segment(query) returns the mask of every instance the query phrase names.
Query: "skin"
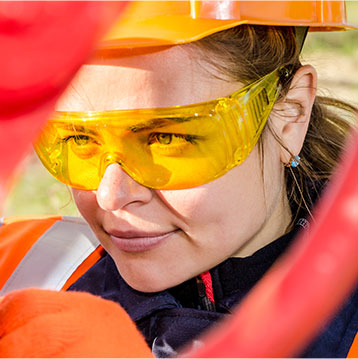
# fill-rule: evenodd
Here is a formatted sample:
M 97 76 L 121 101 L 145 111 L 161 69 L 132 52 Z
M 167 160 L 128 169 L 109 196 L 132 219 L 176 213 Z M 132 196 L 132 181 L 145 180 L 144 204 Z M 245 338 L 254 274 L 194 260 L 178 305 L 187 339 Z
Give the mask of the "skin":
M 263 167 L 264 181 L 261 172 L 261 161 L 257 146 L 244 162 L 216 180 L 204 185 L 189 189 L 170 191 L 153 190 L 139 184 L 126 174 L 117 163 L 108 166 L 97 191 L 73 190 L 75 201 L 80 211 L 104 247 L 114 260 L 120 273 L 129 285 L 138 290 L 146 292 L 155 292 L 174 286 L 213 267 L 231 256 L 246 257 L 285 233 L 292 217 L 284 186 L 283 165 L 290 157 L 267 130 L 263 135 L 265 153 Z M 96 111 L 162 107 L 202 102 L 225 96 L 241 88 L 241 84 L 222 80 L 207 73 L 196 59 L 181 47 L 177 46 L 164 50 L 142 55 L 93 59 L 91 64 L 84 66 L 71 86 L 58 104 L 58 110 L 69 111 Z M 298 71 L 292 83 L 295 88 L 286 95 L 289 101 L 279 104 L 281 112 L 289 109 L 292 101 L 298 102 L 303 108 L 302 114 L 285 119 L 271 115 L 272 126 L 281 139 L 295 155 L 299 153 L 306 133 L 310 111 L 314 98 L 316 75 L 313 67 L 307 66 Z M 114 243 L 109 234 L 117 231 L 143 231 L 150 234 L 169 233 L 168 237 L 157 246 L 149 250 L 134 252 L 120 250 Z

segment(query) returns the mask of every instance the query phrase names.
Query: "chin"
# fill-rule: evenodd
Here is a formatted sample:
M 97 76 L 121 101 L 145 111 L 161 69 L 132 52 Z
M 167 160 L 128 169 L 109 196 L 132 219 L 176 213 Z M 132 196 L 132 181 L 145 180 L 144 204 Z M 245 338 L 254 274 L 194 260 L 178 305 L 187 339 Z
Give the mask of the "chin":
M 126 283 L 132 288 L 138 291 L 148 293 L 159 292 L 176 286 L 180 284 L 202 272 L 200 268 L 190 268 L 182 266 L 179 271 L 176 265 L 172 266 L 171 263 L 165 262 L 159 262 L 159 260 L 150 256 L 147 258 L 146 256 L 137 258 L 137 255 L 130 259 L 121 255 L 119 256 L 112 256 L 120 274 Z
M 171 273 L 171 274 L 164 270 L 161 270 L 158 274 L 158 271 L 142 270 L 138 271 L 134 270 L 132 271 L 128 271 L 128 267 L 122 270 L 117 266 L 120 273 L 125 282 L 132 288 L 138 291 L 148 293 L 159 292 L 178 285 L 190 278 L 182 274 L 184 273 L 179 273 L 182 275 L 176 275 L 175 273 Z
M 146 293 L 150 293 L 159 292 L 165 290 L 178 284 L 180 283 L 175 283 L 173 284 L 161 281 L 160 283 L 155 281 L 149 281 L 147 278 L 143 279 L 139 279 L 133 280 L 130 278 L 126 278 L 124 275 L 123 278 L 130 287 L 138 291 Z

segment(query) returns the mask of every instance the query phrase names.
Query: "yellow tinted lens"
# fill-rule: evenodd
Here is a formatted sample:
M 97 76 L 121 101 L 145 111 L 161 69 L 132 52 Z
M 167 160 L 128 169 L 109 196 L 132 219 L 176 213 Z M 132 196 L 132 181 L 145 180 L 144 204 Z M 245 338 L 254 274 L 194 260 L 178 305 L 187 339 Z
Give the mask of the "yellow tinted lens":
M 194 187 L 211 181 L 223 175 L 230 169 L 244 161 L 255 145 L 264 127 L 273 105 L 277 97 L 279 76 L 276 72 L 226 98 L 195 105 L 146 110 L 110 111 L 102 113 L 57 113 L 44 130 L 35 147 L 40 158 L 51 174 L 61 181 L 73 187 L 89 190 L 93 190 L 97 188 L 108 164 L 116 162 L 136 181 L 146 186 L 159 189 L 178 189 Z
M 91 132 L 89 128 L 83 129 L 83 126 L 77 126 L 68 121 L 63 121 L 53 120 L 48 123 L 35 146 L 36 152 L 44 165 L 53 176 L 64 183 L 77 188 L 86 189 L 93 189 L 98 187 L 99 181 L 99 175 L 98 170 L 100 151 L 101 146 L 98 139 Z

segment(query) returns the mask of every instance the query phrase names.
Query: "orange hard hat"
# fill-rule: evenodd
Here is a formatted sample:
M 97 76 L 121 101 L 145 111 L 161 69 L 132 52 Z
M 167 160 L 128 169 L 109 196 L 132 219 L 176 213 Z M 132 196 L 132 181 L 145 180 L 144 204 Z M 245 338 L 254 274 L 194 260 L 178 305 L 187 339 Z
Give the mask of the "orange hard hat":
M 131 1 L 120 20 L 105 37 L 101 45 L 103 49 L 143 47 L 180 44 L 197 40 L 219 31 L 243 24 L 271 25 L 284 26 L 300 26 L 309 27 L 311 31 L 327 31 L 351 29 L 356 27 L 347 25 L 345 4 L 345 0 L 337 1 L 318 0 L 310 1 L 237 1 L 226 0 L 216 1 L 208 1 L 188 0 L 186 1 Z

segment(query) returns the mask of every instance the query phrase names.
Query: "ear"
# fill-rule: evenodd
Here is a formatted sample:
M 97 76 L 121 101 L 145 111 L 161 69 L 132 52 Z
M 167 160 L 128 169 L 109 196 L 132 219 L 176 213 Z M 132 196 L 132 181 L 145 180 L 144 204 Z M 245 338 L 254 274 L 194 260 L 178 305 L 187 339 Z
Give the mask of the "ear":
M 292 155 L 296 156 L 300 153 L 308 129 L 312 108 L 316 94 L 317 80 L 317 74 L 314 68 L 309 65 L 305 65 L 296 72 L 291 82 L 289 90 L 284 99 L 275 105 L 271 118 L 271 124 L 276 134 L 281 140 L 282 144 L 292 153 L 289 153 L 285 148 L 281 147 L 280 152 L 280 158 L 283 163 L 288 163 Z

